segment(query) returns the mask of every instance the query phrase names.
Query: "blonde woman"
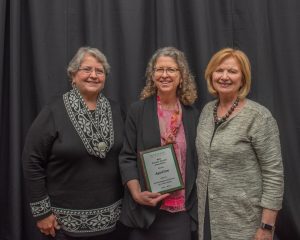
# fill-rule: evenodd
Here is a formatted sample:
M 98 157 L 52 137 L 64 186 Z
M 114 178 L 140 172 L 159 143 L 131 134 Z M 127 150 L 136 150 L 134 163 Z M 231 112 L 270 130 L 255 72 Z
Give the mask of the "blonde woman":
M 275 120 L 268 109 L 246 97 L 250 89 L 251 81 L 250 63 L 247 57 L 242 51 L 228 48 L 219 51 L 212 57 L 206 69 L 205 76 L 207 82 L 208 90 L 216 99 L 208 103 L 202 111 L 198 124 L 196 144 L 199 160 L 199 165 L 197 182 L 199 207 L 199 240 L 222 240 L 226 239 L 243 240 L 271 240 L 274 232 L 276 216 L 278 211 L 281 207 L 283 194 L 283 170 L 278 128 Z

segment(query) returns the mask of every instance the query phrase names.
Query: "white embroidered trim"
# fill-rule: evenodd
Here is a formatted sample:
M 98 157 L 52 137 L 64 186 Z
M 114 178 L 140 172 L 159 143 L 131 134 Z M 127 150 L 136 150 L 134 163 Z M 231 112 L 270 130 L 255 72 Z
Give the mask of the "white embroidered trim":
M 121 208 L 121 199 L 113 204 L 107 207 L 89 210 L 75 210 L 67 209 L 52 207 L 52 210 L 56 216 L 61 227 L 63 229 L 68 232 L 77 233 L 84 233 L 101 231 L 105 231 L 114 228 L 120 216 Z
M 51 206 L 49 197 L 47 196 L 46 198 L 40 201 L 32 203 L 30 203 L 31 210 L 34 217 L 38 217 L 48 213 L 49 212 L 51 212 Z
M 81 139 L 85 147 L 89 154 L 102 158 L 105 158 L 106 154 L 111 148 L 114 142 L 114 136 L 112 114 L 109 101 L 105 98 L 103 94 L 100 94 L 97 100 L 96 115 L 94 120 L 79 92 L 76 88 L 75 88 L 68 92 L 63 95 L 64 104 L 70 119 L 73 125 Z

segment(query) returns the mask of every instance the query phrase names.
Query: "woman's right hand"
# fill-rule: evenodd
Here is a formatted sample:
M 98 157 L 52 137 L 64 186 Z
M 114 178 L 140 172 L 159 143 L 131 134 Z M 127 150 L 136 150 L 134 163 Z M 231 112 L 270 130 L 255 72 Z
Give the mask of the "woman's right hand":
M 161 201 L 170 195 L 171 194 L 165 193 L 167 194 L 154 193 L 147 191 L 143 191 L 142 193 L 141 188 L 139 182 L 137 179 L 134 179 L 127 182 L 127 185 L 130 191 L 133 198 L 138 204 L 143 205 L 151 206 L 155 206 Z
M 142 192 L 138 192 L 134 194 L 133 199 L 138 203 L 142 205 L 152 206 L 156 206 L 157 204 L 171 194 L 166 193 L 168 194 L 153 193 L 148 191 L 144 191 Z
M 37 222 L 37 227 L 39 228 L 40 232 L 46 235 L 52 235 L 50 236 L 55 237 L 55 230 L 57 230 L 61 227 L 58 224 L 58 223 L 54 214 L 51 214 L 51 215 L 45 218 L 38 221 Z

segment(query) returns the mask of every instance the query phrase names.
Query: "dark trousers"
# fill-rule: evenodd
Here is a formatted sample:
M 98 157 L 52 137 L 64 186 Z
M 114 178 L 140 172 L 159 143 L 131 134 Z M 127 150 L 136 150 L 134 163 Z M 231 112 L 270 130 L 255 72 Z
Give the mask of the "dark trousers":
M 169 239 L 176 240 L 191 240 L 192 235 L 190 226 L 191 224 L 191 219 L 187 212 L 170 213 L 165 211 L 159 211 L 158 215 L 149 229 L 133 229 L 130 235 L 129 240 L 165 240 Z

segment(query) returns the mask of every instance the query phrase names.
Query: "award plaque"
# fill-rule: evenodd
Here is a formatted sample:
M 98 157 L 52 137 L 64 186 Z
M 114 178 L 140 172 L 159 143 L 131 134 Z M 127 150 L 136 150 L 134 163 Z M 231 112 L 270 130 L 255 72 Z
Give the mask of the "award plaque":
M 142 165 L 145 179 L 147 188 L 148 191 L 152 192 L 167 193 L 182 189 L 184 188 L 182 178 L 173 146 L 173 144 L 169 144 L 164 146 L 151 149 L 140 152 L 140 158 Z

